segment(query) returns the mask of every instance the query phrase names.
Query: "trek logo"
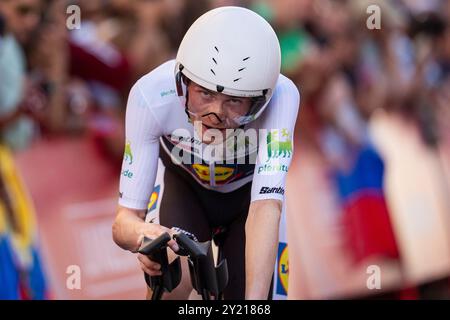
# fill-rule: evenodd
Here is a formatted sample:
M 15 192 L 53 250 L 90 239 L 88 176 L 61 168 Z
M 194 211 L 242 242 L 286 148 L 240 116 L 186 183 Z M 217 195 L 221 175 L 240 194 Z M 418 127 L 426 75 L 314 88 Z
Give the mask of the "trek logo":
M 287 129 L 281 129 L 281 140 L 279 136 L 280 134 L 279 130 L 271 130 L 267 135 L 267 142 L 268 158 L 284 158 L 291 157 L 292 153 L 292 143 L 291 136 Z
M 124 161 L 128 161 L 128 163 L 130 166 L 133 162 L 133 156 L 131 148 L 131 144 L 128 140 L 125 146 L 124 157 Z
M 283 189 L 285 188 L 279 187 L 278 188 L 276 187 L 271 188 L 267 187 L 262 187 L 259 193 L 262 194 L 279 193 L 279 194 L 284 195 L 285 190 Z
M 172 134 L 170 135 L 170 139 L 173 143 L 177 143 L 182 142 L 191 144 L 200 145 L 203 143 L 194 137 L 186 137 L 179 135 Z
M 122 175 L 126 177 L 131 179 L 133 177 L 133 173 L 132 172 L 128 170 L 124 170 L 123 172 L 122 170 Z

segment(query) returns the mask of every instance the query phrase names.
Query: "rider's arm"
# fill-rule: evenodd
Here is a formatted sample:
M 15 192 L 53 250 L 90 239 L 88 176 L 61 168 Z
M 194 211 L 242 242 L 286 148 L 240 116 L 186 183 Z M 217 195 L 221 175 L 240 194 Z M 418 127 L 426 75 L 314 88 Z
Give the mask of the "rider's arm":
M 138 247 L 140 238 L 143 233 L 143 227 L 145 226 L 145 222 L 144 222 L 146 210 L 140 210 L 127 208 L 119 205 L 116 217 L 113 226 L 113 238 L 117 245 L 126 250 L 136 252 Z
M 270 105 L 266 110 L 261 127 L 267 129 L 265 136 L 259 142 L 259 150 L 252 185 L 252 198 L 246 225 L 246 299 L 267 299 L 268 295 L 276 258 L 278 239 L 279 224 L 281 216 L 285 194 L 286 176 L 292 159 L 294 148 L 293 134 L 298 112 L 300 99 L 299 92 L 291 80 L 285 80 L 277 88 Z
M 128 98 L 125 123 L 125 149 L 120 180 L 119 205 L 133 209 L 146 209 L 153 189 L 157 171 L 159 152 L 159 138 L 162 134 L 162 130 L 143 92 L 144 88 L 140 87 L 145 85 L 138 81 L 131 90 Z M 150 87 L 145 89 L 148 91 L 154 89 Z
M 150 238 L 156 238 L 164 232 L 168 232 L 169 234 L 173 234 L 173 231 L 157 224 L 144 222 L 146 210 L 131 209 L 119 205 L 118 212 L 113 225 L 113 238 L 117 245 L 126 250 L 129 250 L 133 252 L 137 251 L 144 235 Z M 176 251 L 178 248 L 173 239 L 167 244 Z
M 245 299 L 267 299 L 275 262 L 278 242 L 278 229 L 282 206 L 280 200 L 263 200 L 255 201 L 251 203 L 245 228 L 246 232 L 246 259 L 245 263 L 246 267 L 246 288 Z M 265 251 L 260 249 L 265 247 Z
M 130 92 L 127 105 L 125 130 L 126 128 L 126 143 L 124 159 L 122 165 L 120 181 L 119 204 L 116 218 L 113 227 L 113 235 L 114 239 L 118 245 L 125 249 L 136 251 L 140 238 L 143 234 L 150 235 L 155 227 L 144 223 L 146 210 L 154 184 L 156 176 L 159 151 L 159 144 L 158 139 L 161 134 L 161 128 L 147 102 L 146 98 L 143 93 L 139 80 L 133 87 Z

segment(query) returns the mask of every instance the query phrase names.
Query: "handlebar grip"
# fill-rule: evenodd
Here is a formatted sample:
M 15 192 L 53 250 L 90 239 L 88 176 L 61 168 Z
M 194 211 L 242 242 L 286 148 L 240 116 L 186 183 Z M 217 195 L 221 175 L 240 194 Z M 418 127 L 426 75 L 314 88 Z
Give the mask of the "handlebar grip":
M 174 238 L 181 248 L 180 249 L 189 255 L 198 256 L 204 254 L 201 249 L 201 248 L 198 243 L 190 238 L 185 234 L 184 233 L 174 234 Z
M 165 232 L 155 239 L 153 239 L 145 237 L 144 238 L 140 247 L 138 250 L 139 253 L 146 255 L 150 255 L 155 252 L 163 246 L 167 244 L 171 239 L 170 235 L 166 232 Z

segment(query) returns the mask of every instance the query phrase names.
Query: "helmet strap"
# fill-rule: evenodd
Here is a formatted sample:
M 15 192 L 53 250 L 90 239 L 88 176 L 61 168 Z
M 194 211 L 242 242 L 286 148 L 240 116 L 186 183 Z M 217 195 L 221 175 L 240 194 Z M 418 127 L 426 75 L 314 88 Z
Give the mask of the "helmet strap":
M 179 66 L 179 70 L 176 74 L 175 77 L 176 83 L 176 87 L 178 96 L 183 96 L 183 90 L 182 86 L 183 76 L 182 71 L 184 68 L 184 66 L 180 64 Z
M 185 109 L 184 109 L 186 114 L 188 118 L 188 122 L 190 123 L 194 123 L 193 122 L 191 118 L 191 116 L 188 111 L 189 110 L 188 106 L 189 94 L 188 90 L 186 90 L 185 99 Z

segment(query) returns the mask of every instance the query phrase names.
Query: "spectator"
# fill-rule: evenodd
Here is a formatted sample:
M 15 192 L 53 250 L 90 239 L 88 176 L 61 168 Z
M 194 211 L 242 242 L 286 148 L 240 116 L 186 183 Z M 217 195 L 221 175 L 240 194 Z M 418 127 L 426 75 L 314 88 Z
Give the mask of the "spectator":
M 15 149 L 25 148 L 28 145 L 34 133 L 34 127 L 33 122 L 27 115 L 32 111 L 31 104 L 39 104 L 39 101 L 33 101 L 28 94 L 28 89 L 25 76 L 26 64 L 24 53 L 22 47 L 28 43 L 32 32 L 39 22 L 40 9 L 40 0 L 20 0 L 16 1 L 8 0 L 2 0 L 0 3 L 0 16 L 2 28 L 0 38 L 0 139 Z M 24 97 L 28 97 L 27 101 Z

